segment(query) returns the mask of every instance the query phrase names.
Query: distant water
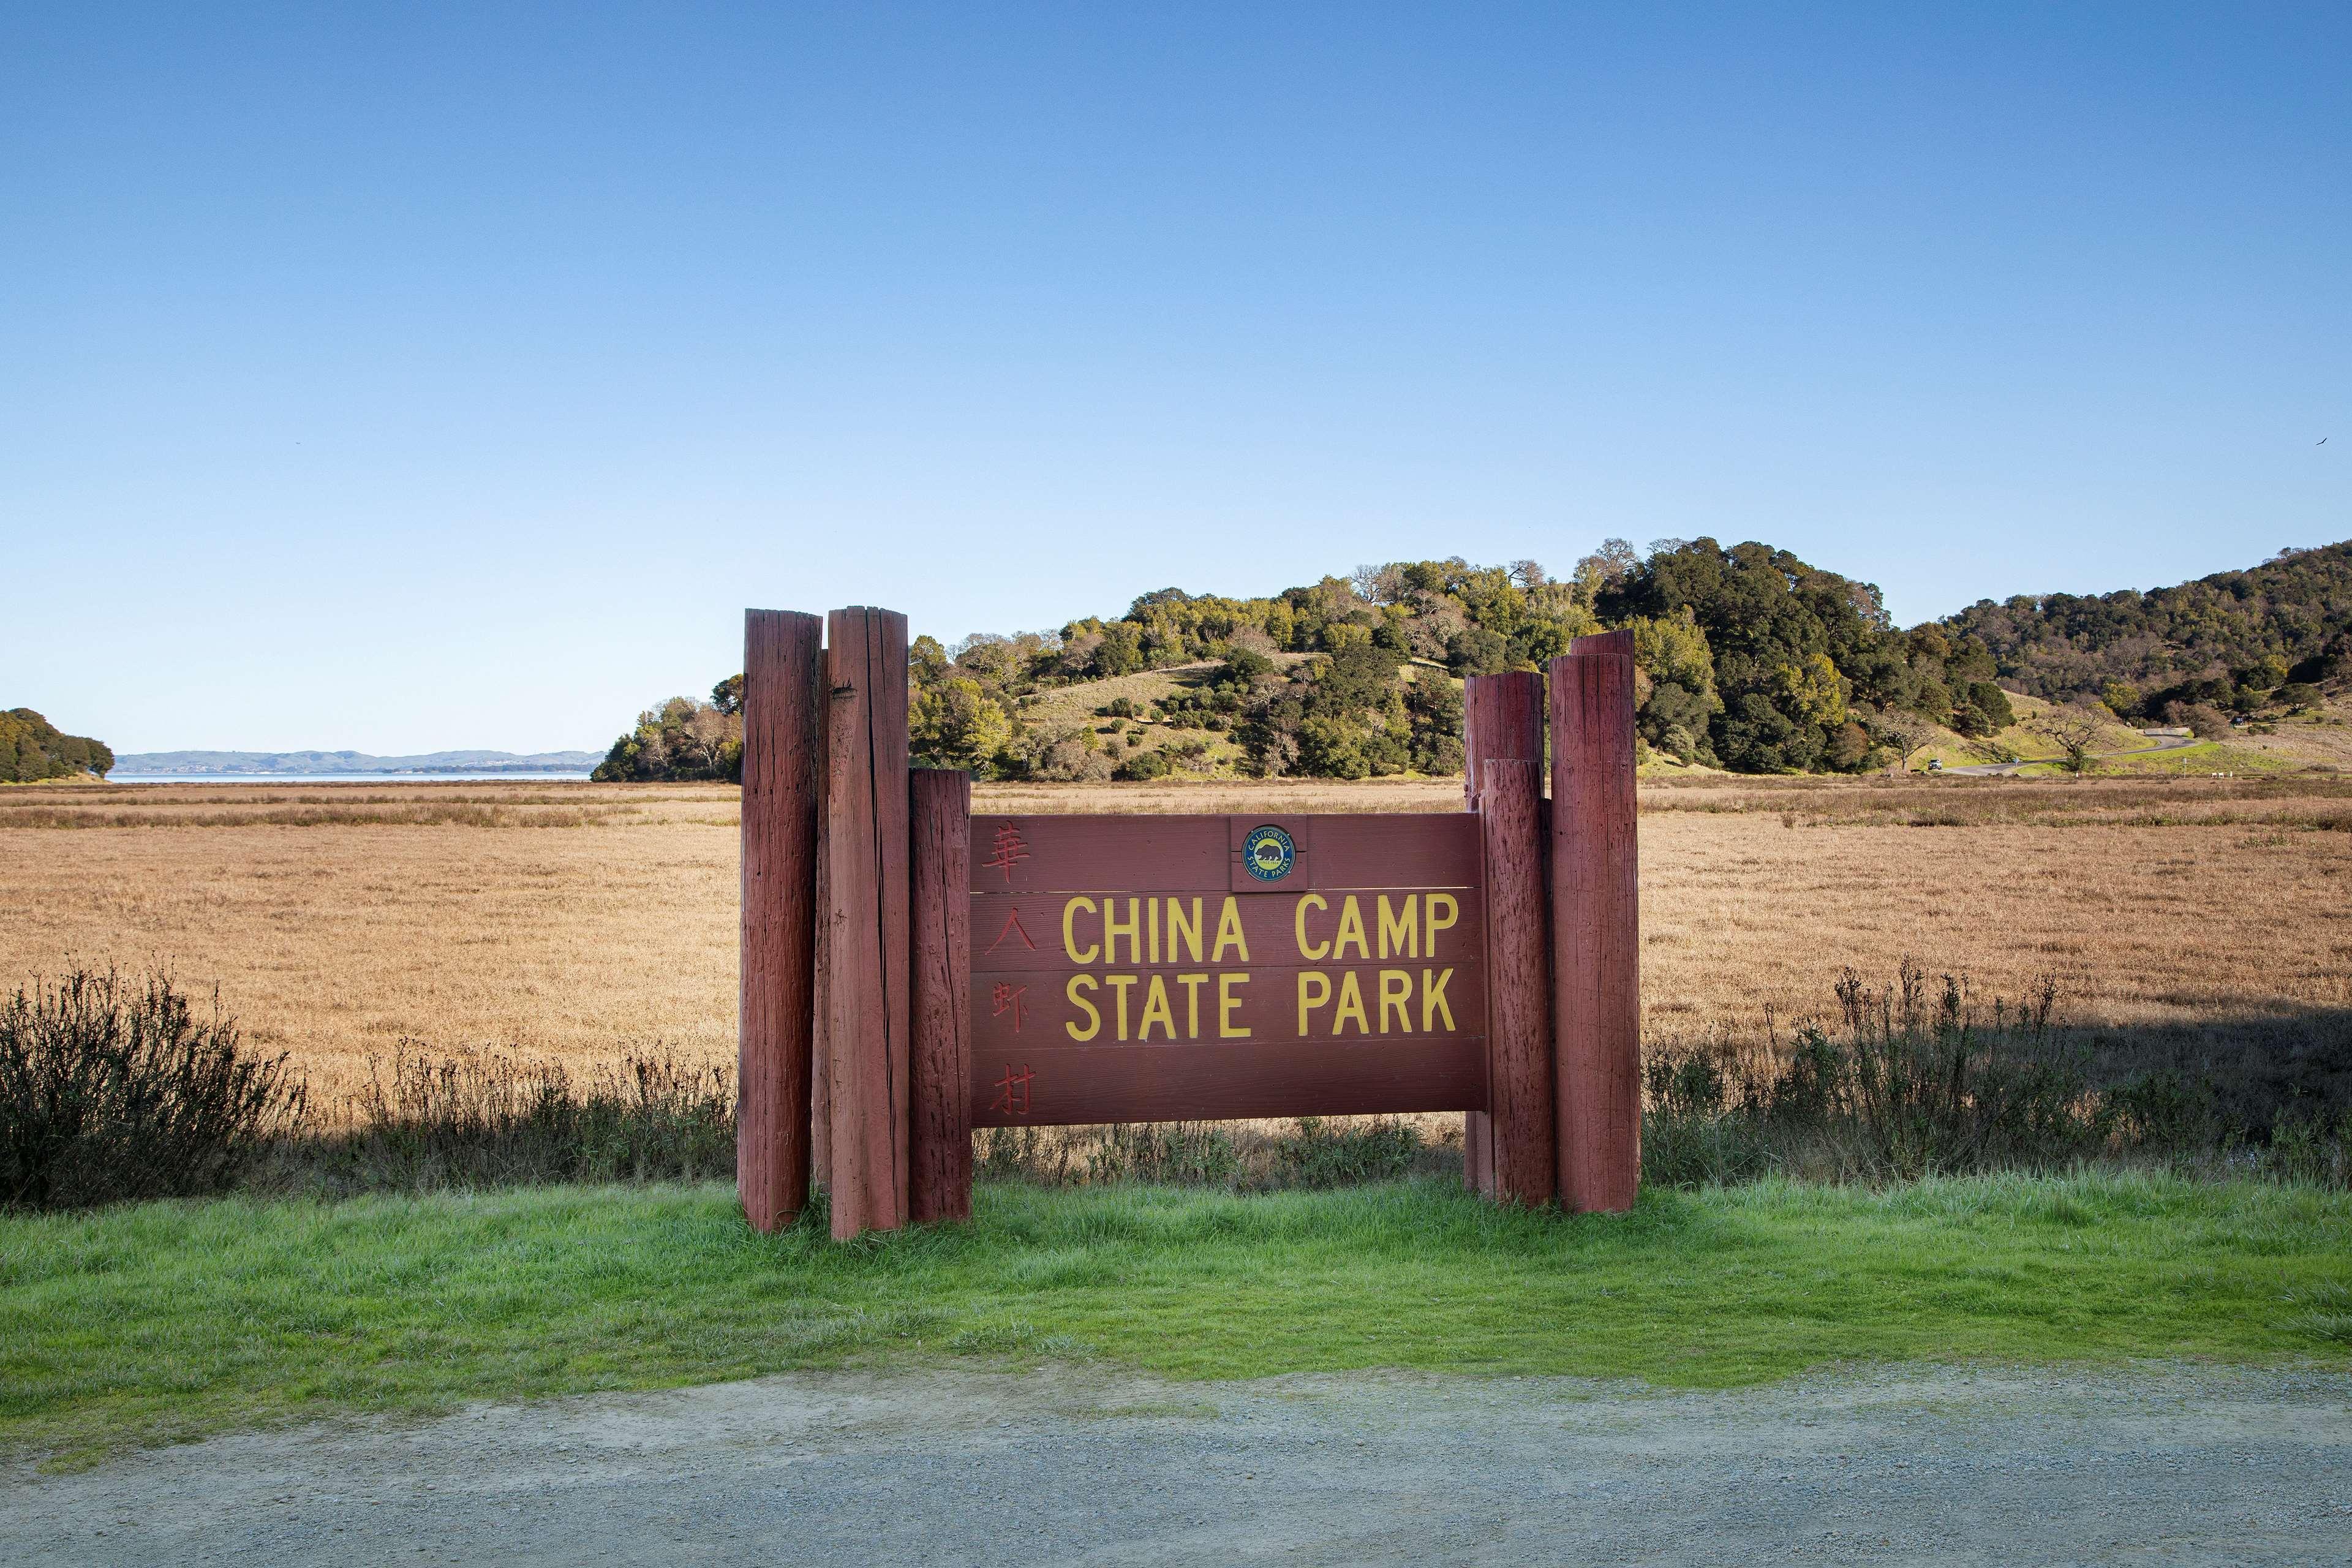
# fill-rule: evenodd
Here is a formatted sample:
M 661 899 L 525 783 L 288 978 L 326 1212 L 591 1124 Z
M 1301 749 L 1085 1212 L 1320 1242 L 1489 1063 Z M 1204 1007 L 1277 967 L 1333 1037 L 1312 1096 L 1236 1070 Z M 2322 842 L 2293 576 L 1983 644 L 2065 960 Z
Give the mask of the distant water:
M 446 783 L 587 782 L 588 770 L 574 772 L 508 772 L 488 773 L 439 772 L 394 773 L 182 773 L 162 774 L 116 772 L 109 775 L 107 782 L 116 784 L 389 784 Z

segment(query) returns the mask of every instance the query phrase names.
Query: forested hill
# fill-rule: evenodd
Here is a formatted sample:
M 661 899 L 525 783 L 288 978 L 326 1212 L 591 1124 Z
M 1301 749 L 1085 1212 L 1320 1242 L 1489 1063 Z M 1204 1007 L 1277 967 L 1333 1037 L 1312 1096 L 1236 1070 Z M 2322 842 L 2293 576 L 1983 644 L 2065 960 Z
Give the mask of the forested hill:
M 2169 700 L 2244 701 L 2239 693 L 2266 691 L 2289 681 L 2315 683 L 2352 673 L 2352 541 L 2316 549 L 2285 551 L 2257 566 L 2147 592 L 2123 590 L 2092 597 L 2061 594 L 1981 602 L 1943 622 L 1956 637 L 1978 638 L 1990 649 L 2001 679 L 2035 696 L 2106 693 L 2117 707 L 2158 710 Z
M 1581 634 L 1623 626 L 1637 647 L 1638 732 L 1646 749 L 1679 761 L 1752 773 L 1864 771 L 1916 748 L 1928 724 L 1987 738 L 2016 719 L 2002 686 L 2055 698 L 2102 700 L 2126 719 L 2210 705 L 2250 712 L 2342 672 L 2352 616 L 2352 544 L 2285 554 L 2263 566 L 2155 593 L 2013 599 L 1903 631 L 1890 622 L 1877 590 L 1757 542 L 1727 546 L 1706 538 L 1654 542 L 1645 553 L 1613 539 L 1559 575 L 1529 560 L 1480 568 L 1457 558 L 1371 565 L 1265 597 L 1239 599 L 1169 588 L 1141 595 L 1120 616 L 1075 619 L 1055 631 L 917 640 L 910 658 L 912 738 L 919 760 L 998 778 L 1149 778 L 1175 768 L 1336 777 L 1458 771 L 1461 676 L 1543 665 Z M 646 711 L 597 770 L 600 779 L 731 777 L 740 767 L 741 678 L 730 678 L 705 701 L 680 697 Z M 1180 668 L 1183 672 L 1087 709 L 1050 698 L 1060 688 Z
M 913 742 L 919 760 L 1003 778 L 1152 777 L 1173 767 L 1334 777 L 1459 771 L 1460 677 L 1544 664 L 1580 635 L 1617 626 L 1633 630 L 1640 668 L 1638 724 L 1644 745 L 1682 761 L 1756 772 L 1865 769 L 1909 749 L 1925 719 L 1981 735 L 2012 721 L 1987 649 L 1933 625 L 1907 634 L 1893 627 L 1876 591 L 1762 544 L 1657 541 L 1645 555 L 1613 539 L 1559 575 L 1529 560 L 1482 568 L 1457 558 L 1371 565 L 1265 597 L 1236 598 L 1165 589 L 1139 596 L 1121 616 L 1076 619 L 1055 631 L 917 640 L 911 657 Z M 706 702 L 680 697 L 645 712 L 597 771 L 602 779 L 730 776 L 740 764 L 740 679 L 730 679 Z M 1119 695 L 1092 716 L 1046 700 L 1056 689 L 1183 667 L 1185 675 L 1137 700 Z M 1139 748 L 1143 725 L 1163 727 Z
M 103 776 L 115 763 L 114 754 L 104 743 L 89 738 L 63 734 L 41 714 L 26 707 L 0 711 L 0 783 L 33 783 L 91 773 Z

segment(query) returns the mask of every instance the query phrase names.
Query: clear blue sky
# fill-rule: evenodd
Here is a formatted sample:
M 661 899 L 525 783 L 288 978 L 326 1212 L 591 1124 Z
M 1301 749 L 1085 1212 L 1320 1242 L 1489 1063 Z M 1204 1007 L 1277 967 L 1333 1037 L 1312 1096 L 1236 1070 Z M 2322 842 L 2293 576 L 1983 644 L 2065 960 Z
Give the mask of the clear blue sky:
M 554 6 L 13 5 L 0 18 L 0 698 L 124 749 L 602 747 L 644 703 L 735 670 L 742 605 L 890 605 L 935 635 L 1053 626 L 1158 587 L 1260 594 L 1369 561 L 1449 554 L 1566 566 L 1606 535 L 1760 538 L 1881 586 L 1905 623 L 2017 592 L 2155 586 L 2352 533 L 2352 5 L 2312 5 L 1189 6 Z

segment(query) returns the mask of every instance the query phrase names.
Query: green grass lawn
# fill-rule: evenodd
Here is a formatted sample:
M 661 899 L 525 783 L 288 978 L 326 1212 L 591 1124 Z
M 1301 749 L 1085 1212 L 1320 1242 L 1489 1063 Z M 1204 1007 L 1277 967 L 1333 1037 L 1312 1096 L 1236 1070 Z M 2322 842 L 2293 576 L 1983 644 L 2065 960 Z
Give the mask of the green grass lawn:
M 1381 1367 L 1633 1376 L 1676 1386 L 1753 1384 L 1829 1362 L 1913 1359 L 2352 1358 L 2352 1194 L 2305 1188 L 2093 1175 L 1935 1181 L 1883 1191 L 1770 1184 L 1704 1193 L 1651 1192 L 1631 1217 L 1502 1213 L 1435 1179 L 1329 1192 L 1253 1195 L 1143 1187 L 1062 1192 L 982 1185 L 974 1224 L 834 1245 L 810 1228 L 761 1239 L 743 1226 L 727 1187 L 573 1188 L 340 1202 L 157 1204 L 70 1216 L 0 1218 L 0 1447 L 67 1458 L 248 1423 L 345 1410 L 425 1414 L 467 1402 L 703 1382 L 803 1367 L 950 1361 L 994 1367 L 1091 1356 L 1185 1379 Z
M 2204 776 L 2219 773 L 2236 774 L 2265 774 L 2295 772 L 2300 765 L 2293 761 L 2247 747 L 2200 742 L 2183 747 L 2103 758 L 2093 764 L 2092 776 L 2171 775 Z M 2019 770 L 2021 777 L 2054 778 L 2066 776 L 2063 770 L 2053 764 L 2038 763 Z

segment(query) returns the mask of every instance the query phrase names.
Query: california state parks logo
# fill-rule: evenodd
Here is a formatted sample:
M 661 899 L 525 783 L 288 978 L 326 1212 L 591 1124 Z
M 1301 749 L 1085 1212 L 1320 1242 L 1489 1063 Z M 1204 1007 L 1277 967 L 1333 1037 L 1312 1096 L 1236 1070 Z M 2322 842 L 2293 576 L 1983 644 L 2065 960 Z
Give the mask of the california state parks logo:
M 1289 874 L 1295 863 L 1296 850 L 1291 836 L 1279 826 L 1266 825 L 1253 829 L 1244 841 L 1243 858 L 1249 874 L 1258 880 L 1270 882 L 1278 880 Z

